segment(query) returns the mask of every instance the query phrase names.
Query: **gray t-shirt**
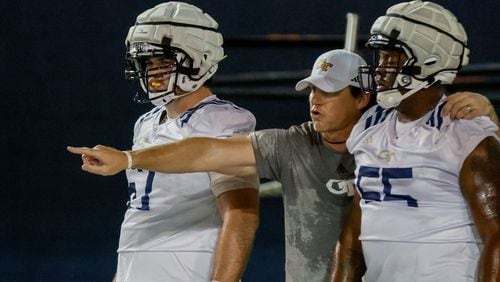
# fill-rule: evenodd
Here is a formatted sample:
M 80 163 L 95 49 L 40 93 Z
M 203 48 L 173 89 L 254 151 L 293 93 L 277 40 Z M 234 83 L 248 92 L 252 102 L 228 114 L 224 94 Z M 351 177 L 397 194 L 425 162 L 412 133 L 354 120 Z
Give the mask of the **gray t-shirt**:
M 293 126 L 288 129 L 271 129 L 258 131 L 250 134 L 256 160 L 259 176 L 281 182 L 283 189 L 284 215 L 285 220 L 286 268 L 286 281 L 320 282 L 327 281 L 330 270 L 332 255 L 346 215 L 352 201 L 354 172 L 355 165 L 353 157 L 348 153 L 338 153 L 323 144 L 320 134 L 314 130 L 311 121 L 298 126 Z

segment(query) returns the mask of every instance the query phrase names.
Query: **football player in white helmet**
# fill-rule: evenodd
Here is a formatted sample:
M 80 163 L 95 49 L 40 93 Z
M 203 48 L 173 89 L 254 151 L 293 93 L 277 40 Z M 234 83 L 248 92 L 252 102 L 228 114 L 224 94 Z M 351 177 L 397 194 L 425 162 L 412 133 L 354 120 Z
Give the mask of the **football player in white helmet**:
M 370 48 L 380 52 L 376 53 L 382 61 L 386 50 L 397 51 L 398 57 L 391 58 L 391 62 L 382 66 L 380 61 L 378 66 L 369 66 L 362 68 L 363 72 L 375 73 L 382 71 L 390 77 L 384 77 L 383 86 L 380 80 L 378 84 L 364 84 L 366 90 L 371 91 L 376 90 L 378 104 L 386 109 L 398 106 L 401 101 L 418 92 L 433 85 L 446 84 L 451 84 L 462 66 L 468 65 L 469 50 L 466 44 L 467 36 L 462 26 L 451 13 L 443 13 L 441 18 L 434 18 L 430 21 L 426 19 L 427 15 L 422 10 L 429 11 L 429 9 L 419 9 L 419 12 L 412 11 L 407 13 L 396 6 L 385 16 L 379 17 L 372 26 L 371 35 L 366 45 Z M 378 89 L 372 89 L 373 85 L 378 85 Z M 430 17 L 438 17 L 435 13 Z
M 462 66 L 468 64 L 467 36 L 462 26 L 451 12 L 439 5 L 431 2 L 413 1 L 394 5 L 372 25 L 368 47 L 375 49 L 379 58 L 376 65 L 362 68 L 362 73 L 369 73 L 375 81 L 375 87 L 365 82 L 365 88 L 377 94 L 378 106 L 367 111 L 354 128 L 347 143 L 348 150 L 355 155 L 357 187 L 361 199 L 359 206 L 355 205 L 352 217 L 340 240 L 336 270 L 338 274 L 333 281 L 345 281 L 349 275 L 345 264 L 356 250 L 362 248 L 366 269 L 363 277 L 365 281 L 500 281 L 500 157 L 500 144 L 495 132 L 499 129 L 488 117 L 477 117 L 470 120 L 454 120 L 441 114 L 448 100 L 441 85 L 451 83 Z
M 210 280 L 225 281 L 238 281 L 243 274 L 250 252 L 258 221 L 258 177 L 254 174 L 247 177 L 236 177 L 213 173 L 166 174 L 130 168 L 126 171 L 130 198 L 121 229 L 118 253 L 118 264 L 115 280 L 128 282 L 163 281 L 205 282 Z M 206 83 L 217 70 L 218 64 L 224 57 L 222 34 L 217 31 L 218 23 L 211 17 L 195 6 L 181 2 L 165 2 L 145 11 L 138 16 L 135 24 L 130 28 L 126 40 L 128 67 L 125 72 L 126 78 L 137 82 L 141 93 L 134 98 L 138 102 L 150 102 L 156 106 L 137 120 L 134 128 L 133 149 L 139 149 L 180 140 L 190 136 L 224 137 L 252 132 L 255 128 L 255 118 L 250 112 L 227 101 L 221 100 L 211 93 Z
M 346 152 L 345 140 L 368 103 L 368 97 L 361 92 L 358 81 L 358 66 L 365 63 L 358 55 L 342 50 L 332 50 L 319 56 L 313 67 L 311 75 L 297 84 L 297 89 L 309 88 L 311 121 L 285 129 L 274 129 L 260 130 L 245 136 L 236 136 L 225 139 L 203 138 L 190 138 L 177 142 L 126 152 L 103 146 L 92 148 L 67 148 L 73 153 L 84 154 L 82 169 L 99 175 L 111 175 L 129 167 L 133 167 L 171 173 L 204 171 L 209 170 L 242 174 L 258 171 L 261 176 L 281 182 L 285 210 L 286 280 L 306 282 L 324 281 L 328 278 L 331 255 L 351 201 L 354 165 L 352 156 Z M 448 111 L 450 116 L 458 118 L 488 113 L 491 104 L 483 97 L 477 94 L 461 93 Z M 147 79 L 143 82 L 144 88 L 167 89 L 167 85 L 154 81 L 148 86 Z M 467 104 L 476 107 L 475 111 L 464 111 Z M 156 75 L 156 69 L 151 75 Z
M 217 32 L 218 24 L 214 19 L 194 6 L 179 2 L 170 2 L 166 4 L 162 4 L 144 12 L 137 17 L 136 24 L 130 28 L 125 43 L 127 48 L 126 59 L 129 67 L 125 71 L 126 78 L 130 80 L 137 80 L 146 97 L 141 97 L 142 91 L 138 92 L 135 100 L 139 102 L 150 102 L 156 105 L 165 105 L 173 100 L 192 93 L 204 85 L 216 72 L 220 61 L 225 58 L 222 46 L 223 38 L 221 34 Z M 152 58 L 162 58 L 163 62 L 155 64 L 154 72 L 148 64 Z

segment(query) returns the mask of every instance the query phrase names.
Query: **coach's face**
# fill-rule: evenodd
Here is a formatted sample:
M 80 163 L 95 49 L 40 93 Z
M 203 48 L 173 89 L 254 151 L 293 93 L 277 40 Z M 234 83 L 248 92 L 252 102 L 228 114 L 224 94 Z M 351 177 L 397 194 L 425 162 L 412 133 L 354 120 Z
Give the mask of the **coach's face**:
M 311 85 L 311 92 L 309 96 L 310 108 L 310 114 L 315 130 L 321 133 L 333 134 L 332 138 L 336 139 L 336 134 L 341 139 L 346 137 L 345 135 L 346 131 L 348 136 L 353 126 L 357 121 L 361 114 L 360 103 L 359 99 L 352 96 L 350 87 L 347 87 L 339 91 L 331 93 L 325 92 L 318 88 Z M 334 142 L 343 141 L 345 140 L 329 140 Z

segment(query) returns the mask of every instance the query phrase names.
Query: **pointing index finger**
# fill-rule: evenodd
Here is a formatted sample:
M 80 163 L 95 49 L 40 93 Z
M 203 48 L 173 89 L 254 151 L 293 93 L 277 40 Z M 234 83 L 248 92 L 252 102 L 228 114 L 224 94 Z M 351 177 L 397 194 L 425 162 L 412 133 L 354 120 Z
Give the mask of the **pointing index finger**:
M 67 150 L 72 153 L 75 154 L 81 154 L 79 155 L 85 154 L 90 152 L 90 148 L 86 147 L 77 147 L 67 146 Z

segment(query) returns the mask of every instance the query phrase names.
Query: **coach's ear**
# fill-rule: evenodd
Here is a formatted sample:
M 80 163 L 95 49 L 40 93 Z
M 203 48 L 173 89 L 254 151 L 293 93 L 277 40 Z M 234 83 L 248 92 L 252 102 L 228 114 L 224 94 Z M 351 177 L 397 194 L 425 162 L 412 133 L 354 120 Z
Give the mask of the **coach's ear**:
M 363 93 L 365 94 L 360 95 L 357 97 L 356 106 L 358 110 L 362 110 L 369 106 L 370 106 L 371 96 L 371 94 L 367 93 Z

